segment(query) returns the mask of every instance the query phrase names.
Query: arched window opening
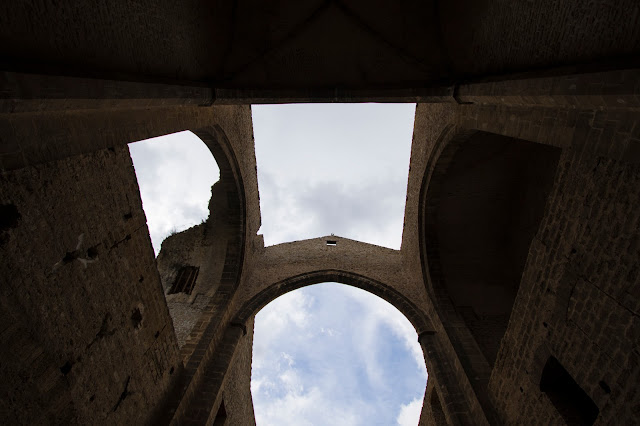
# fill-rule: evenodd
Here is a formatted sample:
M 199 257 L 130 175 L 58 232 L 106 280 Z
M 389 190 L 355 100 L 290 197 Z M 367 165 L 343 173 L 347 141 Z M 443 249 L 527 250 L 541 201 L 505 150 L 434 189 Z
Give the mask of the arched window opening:
M 441 160 L 439 182 L 435 182 L 439 190 L 430 202 L 435 214 L 431 215 L 432 227 L 437 247 L 441 271 L 431 269 L 433 277 L 446 292 L 490 366 L 494 365 L 502 338 L 506 330 L 520 282 L 531 241 L 538 229 L 553 182 L 561 150 L 553 147 L 483 132 L 475 132 L 457 148 L 453 155 L 442 155 Z
M 220 175 L 219 168 L 208 146 L 194 133 L 187 131 L 131 143 L 129 147 L 138 180 L 143 205 L 152 242 L 157 258 L 157 264 L 179 345 L 183 346 L 202 310 L 206 306 L 215 290 L 224 265 L 227 237 L 225 226 L 226 195 L 218 181 Z
M 211 187 L 219 178 L 219 168 L 211 153 L 203 141 L 190 131 L 185 131 L 135 142 L 129 144 L 130 155 L 133 161 L 151 239 L 156 255 L 159 253 L 162 241 L 167 237 L 204 222 L 209 215 L 208 206 L 211 195 Z
M 251 387 L 256 422 L 260 425 L 307 424 L 311 425 L 342 424 L 365 425 L 373 424 L 416 425 L 420 416 L 426 384 L 427 375 L 423 354 L 417 339 L 416 331 L 404 315 L 388 302 L 364 290 L 336 283 L 322 283 L 298 289 L 279 297 L 267 305 L 256 315 L 254 337 Z

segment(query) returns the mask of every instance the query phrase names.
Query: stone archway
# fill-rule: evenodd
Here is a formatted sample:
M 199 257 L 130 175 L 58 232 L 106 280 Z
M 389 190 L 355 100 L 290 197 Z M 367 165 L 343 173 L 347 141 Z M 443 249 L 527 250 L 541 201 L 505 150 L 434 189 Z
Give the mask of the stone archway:
M 200 224 L 167 237 L 163 242 L 162 250 L 156 260 L 180 347 L 184 347 L 186 340 L 192 345 L 196 343 L 200 337 L 199 328 L 192 330 L 197 320 L 208 324 L 208 319 L 201 315 L 218 290 L 228 291 L 236 287 L 241 274 L 244 242 L 246 233 L 245 216 L 244 185 L 234 153 L 224 132 L 218 125 L 192 132 L 210 151 L 220 170 L 220 178 L 211 188 L 211 197 L 209 201 L 209 218 Z M 190 357 L 191 351 L 185 349 L 183 356 Z M 189 288 L 186 292 L 178 289 Z M 227 288 L 230 281 L 232 286 Z
M 222 221 L 226 242 L 224 249 L 224 258 L 214 259 L 203 257 L 202 262 L 223 262 L 216 267 L 217 275 L 209 279 L 217 285 L 211 290 L 207 305 L 198 311 L 199 315 L 180 351 L 184 366 L 169 401 L 156 416 L 157 420 L 176 418 L 193 403 L 195 389 L 199 387 L 203 378 L 203 370 L 206 369 L 216 346 L 223 340 L 225 326 L 228 322 L 230 303 L 239 284 L 244 260 L 247 227 L 246 222 L 246 204 L 244 184 L 240 168 L 232 146 L 221 127 L 217 125 L 193 131 L 207 146 L 217 162 L 220 172 L 219 188 L 217 195 L 225 205 Z M 159 256 L 159 270 L 164 267 Z M 173 322 L 181 320 L 173 316 Z M 169 258 L 163 262 L 170 263 Z
M 449 127 L 443 131 L 425 172 L 420 201 L 419 236 L 423 271 L 427 291 L 433 299 L 435 307 L 468 380 L 487 416 L 492 417 L 493 408 L 487 398 L 487 385 L 511 314 L 532 239 L 538 229 L 554 179 L 561 150 L 555 147 L 477 130 Z
M 400 311 L 412 324 L 418 334 L 431 332 L 432 328 L 429 320 L 415 304 L 390 286 L 376 280 L 358 274 L 340 270 L 319 270 L 294 276 L 270 285 L 245 303 L 238 310 L 231 323 L 238 324 L 243 324 L 252 317 L 263 307 L 280 296 L 291 291 L 310 285 L 326 282 L 335 282 L 348 285 L 362 289 L 375 295 L 390 303 Z
M 239 307 L 231 323 L 232 327 L 236 330 L 242 330 L 249 338 L 253 327 L 253 318 L 261 309 L 281 296 L 301 288 L 327 282 L 335 283 L 358 288 L 379 297 L 397 309 L 411 324 L 419 337 L 417 343 L 421 344 L 424 358 L 428 354 L 422 341 L 424 336 L 433 334 L 430 320 L 424 313 L 422 309 L 390 285 L 358 273 L 335 269 L 326 269 L 324 270 L 315 270 L 291 276 L 268 285 Z M 226 395 L 225 402 L 227 397 L 232 400 L 239 397 L 230 392 L 231 381 L 235 377 L 233 373 L 224 386 Z M 238 359 L 242 358 L 242 352 L 247 350 L 241 345 L 247 337 L 240 337 L 237 345 Z M 239 392 L 236 386 L 231 392 Z M 430 368 L 428 363 L 426 368 Z
M 104 403 L 83 406 L 83 412 L 76 415 L 81 423 L 95 423 L 100 416 L 110 416 L 112 423 L 122 423 L 125 418 L 144 423 L 153 418 L 172 419 L 167 413 L 192 396 L 184 393 L 196 386 L 209 348 L 225 331 L 216 329 L 233 295 L 223 288 L 236 290 L 241 273 L 247 229 L 256 230 L 259 225 L 257 205 L 257 187 L 245 197 L 245 187 L 251 188 L 255 180 L 255 159 L 244 152 L 252 148 L 250 107 L 235 107 L 135 109 L 76 110 L 29 118 L 26 114 L 9 115 L 5 120 L 14 124 L 2 129 L 3 138 L 14 141 L 31 141 L 21 147 L 21 160 L 4 169 L 5 176 L 14 180 L 3 183 L 3 204 L 16 204 L 22 220 L 12 230 L 15 240 L 42 247 L 44 256 L 37 256 L 39 263 L 28 264 L 29 285 L 38 288 L 56 289 L 57 294 L 39 293 L 30 300 L 38 306 L 59 307 L 75 315 L 52 318 L 50 312 L 36 309 L 3 313 L 7 323 L 17 324 L 17 329 L 35 329 L 33 344 L 39 344 L 46 352 L 42 371 L 61 371 L 59 382 L 64 383 L 70 373 L 74 384 L 66 394 L 70 396 L 85 383 L 89 398 Z M 180 353 L 171 324 L 146 226 L 135 175 L 126 146 L 130 142 L 192 128 L 210 149 L 221 169 L 224 196 L 228 205 L 227 230 L 230 236 L 225 248 L 222 285 L 216 293 L 214 316 L 200 316 L 197 338 L 189 348 Z M 4 266 L 16 270 L 21 261 L 18 250 L 5 245 Z M 20 307 L 20 300 L 15 297 L 30 294 L 23 291 L 2 298 L 9 306 Z M 105 351 L 99 343 L 106 338 L 116 347 L 130 350 Z M 15 372 L 28 367 L 26 358 L 16 358 Z M 50 336 L 64 348 L 38 342 Z M 48 172 L 48 186 L 41 185 L 39 173 Z M 29 189 L 33 184 L 51 199 Z M 117 401 L 121 395 L 127 399 L 116 406 L 108 401 Z M 33 410 L 36 417 L 53 410 Z M 54 332 L 34 324 L 45 324 L 58 330 Z M 76 338 L 78 328 L 88 337 Z M 76 318 L 72 326 L 64 324 L 71 318 Z M 253 218 L 251 227 L 246 224 L 248 216 Z M 109 370 L 110 374 L 100 377 L 99 372 Z M 95 366 L 88 359 L 101 359 Z M 44 234 L 49 240 L 38 242 Z M 76 304 L 72 310 L 64 304 Z
M 423 352 L 414 327 L 398 309 L 380 297 L 360 288 L 335 282 L 323 282 L 302 287 L 279 296 L 261 309 L 247 325 L 247 335 L 241 339 L 248 340 L 253 327 L 253 348 L 243 353 L 242 340 L 238 349 L 240 354 L 251 354 L 251 386 L 247 383 L 246 388 L 251 390 L 251 399 L 257 424 L 341 424 L 346 421 L 362 424 L 394 424 L 399 417 L 402 424 L 417 425 L 428 378 Z M 236 396 L 236 383 L 245 379 L 235 372 L 243 358 L 239 355 L 231 370 L 231 374 L 222 393 Z
M 450 368 L 447 356 L 443 351 L 443 346 L 432 327 L 430 319 L 415 304 L 389 285 L 362 275 L 342 270 L 329 269 L 313 271 L 293 276 L 268 285 L 237 309 L 236 313 L 225 331 L 223 339 L 216 349 L 217 354 L 208 367 L 209 377 L 198 390 L 216 398 L 208 403 L 209 413 L 217 413 L 221 404 L 226 404 L 227 398 L 232 401 L 238 397 L 228 393 L 224 398 L 220 389 L 227 389 L 228 372 L 237 357 L 247 357 L 237 351 L 244 341 L 244 336 L 251 338 L 253 316 L 263 307 L 281 295 L 299 288 L 323 282 L 335 282 L 360 288 L 380 297 L 394 306 L 409 320 L 416 330 L 430 377 L 441 383 L 440 394 L 444 415 L 450 424 L 463 424 L 459 410 L 466 411 L 465 405 L 461 397 L 460 391 L 450 376 Z M 194 412 L 198 406 L 190 406 L 187 412 Z M 423 404 L 431 403 L 426 399 Z
M 238 407 L 239 402 L 250 400 L 249 372 L 252 338 L 253 318 L 260 309 L 281 295 L 299 288 L 324 282 L 335 282 L 356 287 L 369 292 L 392 304 L 408 319 L 418 333 L 418 341 L 422 348 L 429 374 L 433 377 L 444 377 L 443 361 L 439 353 L 440 347 L 433 342 L 434 332 L 429 319 L 418 306 L 389 285 L 359 274 L 342 270 L 328 269 L 308 272 L 289 277 L 268 285 L 236 309 L 235 314 L 229 321 L 227 326 L 220 325 L 215 332 L 223 334 L 214 344 L 214 353 L 200 364 L 195 373 L 199 383 L 192 390 L 196 397 L 179 401 L 179 408 L 170 414 L 174 419 L 198 417 L 199 422 L 214 421 L 214 413 L 219 413 L 222 406 L 228 407 L 235 406 L 242 412 L 242 406 Z M 449 413 L 450 404 L 457 396 L 444 393 L 443 404 L 450 418 L 455 418 L 456 413 Z M 244 364 L 243 370 L 233 373 L 238 361 Z M 206 332 L 201 339 L 203 343 L 210 336 Z M 187 369 L 199 351 L 197 351 L 187 364 Z M 241 382 L 240 386 L 234 381 L 234 377 Z M 168 417 L 158 417 L 163 420 Z

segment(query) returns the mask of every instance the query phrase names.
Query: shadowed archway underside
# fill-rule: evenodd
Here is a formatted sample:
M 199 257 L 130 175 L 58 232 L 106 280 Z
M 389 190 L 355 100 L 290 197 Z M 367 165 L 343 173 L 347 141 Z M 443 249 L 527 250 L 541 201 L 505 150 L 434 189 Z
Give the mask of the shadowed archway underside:
M 412 323 L 418 334 L 434 332 L 430 322 L 416 306 L 399 292 L 388 285 L 355 273 L 337 270 L 320 270 L 291 277 L 270 285 L 247 302 L 239 309 L 232 323 L 237 324 L 244 324 L 247 320 L 255 315 L 259 310 L 278 297 L 291 291 L 310 285 L 326 282 L 334 282 L 348 285 L 362 289 L 375 295 L 390 303 L 400 311 Z

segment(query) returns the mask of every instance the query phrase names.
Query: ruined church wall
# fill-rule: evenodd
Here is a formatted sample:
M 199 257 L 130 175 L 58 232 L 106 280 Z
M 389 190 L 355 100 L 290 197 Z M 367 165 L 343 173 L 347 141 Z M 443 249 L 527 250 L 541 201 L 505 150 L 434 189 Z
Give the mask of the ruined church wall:
M 476 129 L 556 146 L 562 150 L 554 185 L 538 233 L 533 239 L 509 326 L 503 339 L 497 361 L 484 390 L 467 388 L 465 397 L 469 402 L 485 393 L 484 410 L 495 408 L 495 421 L 511 424 L 534 424 L 563 421 L 558 410 L 540 387 L 542 372 L 549 357 L 554 356 L 599 408 L 601 424 L 621 421 L 631 423 L 637 420 L 638 400 L 634 389 L 638 380 L 638 281 L 638 190 L 640 117 L 637 112 L 633 71 L 532 81 L 512 81 L 460 89 L 460 99 L 474 104 L 452 105 L 418 105 L 411 167 L 428 160 L 428 145 L 440 137 L 437 131 L 428 132 L 423 123 L 436 121 L 434 128 Z M 409 264 L 420 255 L 409 231 L 418 212 L 413 180 L 417 178 L 410 175 L 403 241 L 404 263 Z M 471 376 L 458 360 L 474 361 L 477 368 L 483 364 L 469 345 L 450 353 L 455 379 L 459 384 Z M 434 319 L 437 334 L 446 341 L 448 335 Z M 433 317 L 445 322 L 451 320 L 448 315 Z M 425 154 L 422 161 L 415 153 Z M 445 344 L 445 351 L 453 348 Z
M 79 154 L 87 154 L 102 149 L 123 146 L 132 142 L 186 130 L 197 132 L 202 129 L 205 137 L 220 128 L 219 136 L 226 139 L 230 149 L 223 154 L 236 163 L 243 183 L 247 231 L 247 243 L 253 241 L 261 224 L 251 109 L 250 105 L 209 106 L 172 106 L 152 108 L 127 108 L 60 110 L 37 112 L 26 114 L 3 114 L 0 118 L 0 136 L 4 142 L 0 146 L 0 169 L 7 171 L 58 160 Z
M 417 289 L 423 291 L 426 298 L 425 313 L 431 320 L 435 332 L 434 339 L 438 343 L 426 351 L 437 351 L 439 360 L 425 357 L 427 368 L 430 373 L 430 380 L 436 381 L 447 390 L 442 401 L 443 410 L 449 412 L 459 412 L 455 415 L 462 416 L 460 421 L 481 424 L 486 416 L 481 406 L 463 365 L 445 328 L 443 313 L 436 310 L 434 294 L 428 292 L 429 276 L 423 276 L 421 253 L 421 240 L 419 223 L 421 212 L 420 198 L 426 172 L 428 177 L 429 167 L 433 167 L 433 159 L 439 155 L 438 147 L 441 141 L 455 125 L 459 112 L 459 106 L 453 103 L 442 104 L 417 104 L 416 110 L 405 211 L 401 254 L 403 268 L 407 275 L 407 280 Z M 427 416 L 425 420 L 429 424 L 431 406 L 427 394 L 425 394 L 422 417 Z M 434 360 L 440 364 L 436 378 Z M 435 243 L 426 240 L 426 244 Z
M 537 423 L 542 419 L 561 421 L 557 410 L 540 388 L 542 372 L 549 357 L 554 356 L 599 409 L 601 423 L 637 420 L 638 400 L 627 380 L 637 377 L 638 307 L 637 281 L 638 237 L 638 165 L 640 161 L 640 116 L 637 111 L 636 71 L 557 78 L 550 84 L 542 80 L 527 87 L 521 82 L 505 82 L 492 86 L 475 98 L 466 98 L 486 105 L 461 105 L 457 121 L 460 126 L 479 129 L 560 147 L 562 152 L 553 188 L 538 232 L 532 241 L 514 309 L 489 384 L 488 393 L 502 420 L 517 423 Z M 509 90 L 519 95 L 506 100 L 512 105 L 489 105 Z
M 444 426 L 448 424 L 441 404 L 434 378 L 431 378 L 428 382 L 426 387 L 422 410 L 418 426 Z
M 525 424 L 562 420 L 550 397 L 541 392 L 542 373 L 549 357 L 554 356 L 599 409 L 599 424 L 637 422 L 640 399 L 635 391 L 640 375 L 638 348 L 640 337 L 638 279 L 637 267 L 640 256 L 640 198 L 640 156 L 627 149 L 638 141 L 634 128 L 640 121 L 640 115 L 631 111 L 605 111 L 583 111 L 577 114 L 572 144 L 563 151 L 553 191 L 549 199 L 546 214 L 532 243 L 512 317 L 490 382 L 490 394 L 503 418 L 509 422 Z
M 246 334 L 242 336 L 236 348 L 233 360 L 229 367 L 225 382 L 223 393 L 223 398 L 227 414 L 227 423 L 224 425 L 235 426 L 248 426 L 255 425 L 255 418 L 252 399 L 251 388 L 252 355 L 253 351 L 254 322 L 255 317 L 249 320 L 246 325 Z
M 226 195 L 220 182 L 216 182 L 212 187 L 212 195 L 209 205 L 210 214 L 206 221 L 181 232 L 168 236 L 162 243 L 162 247 L 157 259 L 157 264 L 166 299 L 175 328 L 179 346 L 183 347 L 191 331 L 219 287 L 225 261 L 225 257 L 229 238 L 226 225 L 227 215 Z M 181 269 L 188 266 L 198 268 L 198 274 L 190 294 L 183 292 L 170 293 Z
M 180 264 L 185 263 L 202 268 L 192 295 L 181 294 L 167 295 L 167 300 L 178 329 L 181 346 L 181 357 L 186 367 L 175 392 L 159 419 L 171 417 L 174 421 L 201 424 L 214 418 L 221 403 L 220 392 L 238 341 L 243 341 L 237 334 L 239 329 L 230 324 L 236 291 L 245 275 L 243 269 L 247 267 L 246 247 L 256 245 L 260 216 L 250 106 L 235 106 L 224 108 L 228 115 L 195 132 L 211 150 L 220 168 L 220 181 L 213 186 L 209 217 L 206 222 L 197 227 L 171 237 L 164 242 L 158 261 L 165 280 L 165 287 L 170 286 L 171 277 Z M 251 354 L 250 350 L 246 357 L 250 362 Z M 247 382 L 250 378 L 250 366 L 247 375 Z
M 198 264 L 201 257 L 200 250 L 203 244 L 204 234 L 204 224 L 199 224 L 185 230 L 171 234 L 164 239 L 159 253 L 157 258 L 158 268 L 164 292 L 169 292 L 177 276 L 181 266 Z M 197 280 L 200 281 L 201 278 L 199 273 Z
M 0 233 L 0 278 L 1 345 L 0 423 L 7 424 L 99 424 L 145 423 L 162 402 L 168 388 L 181 369 L 181 362 L 171 320 L 165 303 L 142 207 L 135 175 L 127 147 L 123 146 L 2 173 L 0 177 L 0 204 L 3 210 L 3 221 Z
M 437 142 L 447 128 L 452 125 L 455 119 L 456 109 L 456 104 L 430 104 L 418 103 L 416 107 L 412 145 L 411 150 L 409 174 L 407 186 L 407 197 L 405 206 L 402 242 L 401 248 L 403 268 L 407 273 L 407 279 L 411 281 L 413 286 L 417 289 L 423 290 L 426 277 L 422 277 L 422 267 L 420 255 L 419 218 L 421 213 L 419 209 L 420 195 L 429 158 L 437 154 L 434 151 Z M 425 308 L 430 315 L 434 315 L 435 311 L 432 303 L 428 303 Z
M 250 300 L 280 281 L 299 275 L 325 270 L 335 270 L 355 273 L 388 285 L 422 308 L 426 302 L 424 295 L 407 285 L 399 251 L 335 236 L 324 237 L 275 245 L 264 248 L 255 247 L 254 260 L 247 271 L 247 277 L 234 308 L 239 309 Z M 327 240 L 336 241 L 337 245 L 327 245 Z

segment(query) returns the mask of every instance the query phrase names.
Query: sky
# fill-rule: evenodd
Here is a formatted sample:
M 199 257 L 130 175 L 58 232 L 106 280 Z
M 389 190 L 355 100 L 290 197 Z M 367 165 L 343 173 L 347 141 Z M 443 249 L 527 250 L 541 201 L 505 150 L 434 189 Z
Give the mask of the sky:
M 313 104 L 257 105 L 252 106 L 263 232 L 266 245 L 318 237 L 332 234 L 396 249 L 400 249 L 415 104 L 370 104 Z
M 427 373 L 415 330 L 404 316 L 390 304 L 365 291 L 333 282 L 310 286 L 285 294 L 269 304 L 256 315 L 251 386 L 257 426 L 306 425 L 417 425 L 427 378 Z M 252 106 L 262 221 L 261 233 L 267 246 L 287 242 L 333 234 L 395 249 L 400 247 L 415 104 L 300 104 Z M 204 144 L 189 131 L 129 145 L 137 176 L 152 241 L 157 255 L 162 240 L 173 231 L 181 231 L 207 218 L 210 187 L 220 176 L 215 161 Z
M 171 233 L 185 230 L 200 223 L 208 217 L 208 203 L 211 196 L 211 187 L 219 178 L 219 169 L 209 149 L 195 134 L 185 131 L 129 144 L 130 154 L 134 165 L 151 239 L 157 257 L 160 250 L 162 241 Z

